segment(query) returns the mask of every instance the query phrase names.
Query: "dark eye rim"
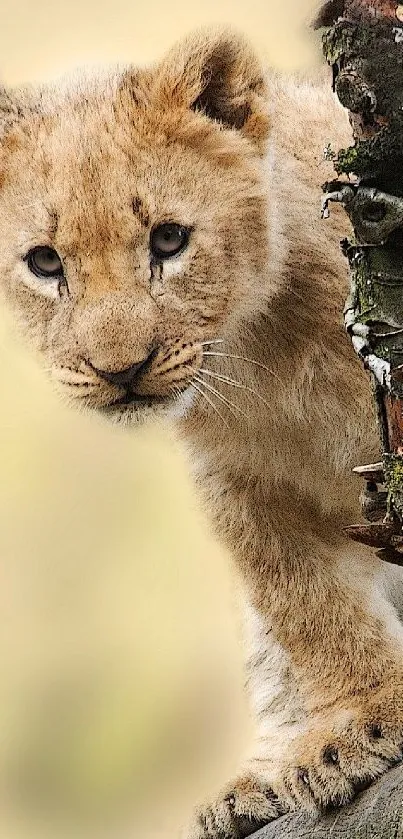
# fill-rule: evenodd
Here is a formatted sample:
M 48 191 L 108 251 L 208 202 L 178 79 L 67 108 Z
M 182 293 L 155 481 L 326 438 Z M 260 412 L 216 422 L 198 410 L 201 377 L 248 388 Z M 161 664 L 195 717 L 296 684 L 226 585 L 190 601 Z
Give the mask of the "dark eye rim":
M 51 279 L 60 278 L 64 276 L 63 266 L 61 258 L 55 249 L 48 245 L 38 245 L 29 250 L 23 259 L 27 264 L 30 271 L 39 278 L 44 279 Z M 39 268 L 35 263 L 35 255 L 44 250 L 51 251 L 56 255 L 60 262 L 60 269 L 47 272 Z
M 187 248 L 193 229 L 191 226 L 187 226 L 171 220 L 168 220 L 154 225 L 150 233 L 149 247 L 152 258 L 153 258 L 159 261 L 165 261 L 177 257 Z M 156 232 L 165 227 L 171 227 L 178 228 L 183 235 L 183 240 L 178 248 L 170 253 L 161 250 L 153 244 L 153 238 Z

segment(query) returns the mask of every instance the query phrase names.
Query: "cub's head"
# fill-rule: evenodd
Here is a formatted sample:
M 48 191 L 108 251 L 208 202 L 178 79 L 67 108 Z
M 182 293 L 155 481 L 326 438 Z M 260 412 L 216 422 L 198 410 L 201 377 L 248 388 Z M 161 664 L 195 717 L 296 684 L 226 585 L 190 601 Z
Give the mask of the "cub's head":
M 176 47 L 160 65 L 147 70 L 125 69 L 105 77 L 14 92 L 0 91 L 0 284 L 30 343 L 41 352 L 54 380 L 68 396 L 117 418 L 134 419 L 154 410 L 190 402 L 190 394 L 197 396 L 197 374 L 210 341 L 233 338 L 261 283 L 266 259 L 266 212 L 262 170 L 268 124 L 265 99 L 265 86 L 260 66 L 247 45 L 233 34 L 222 32 L 193 37 Z

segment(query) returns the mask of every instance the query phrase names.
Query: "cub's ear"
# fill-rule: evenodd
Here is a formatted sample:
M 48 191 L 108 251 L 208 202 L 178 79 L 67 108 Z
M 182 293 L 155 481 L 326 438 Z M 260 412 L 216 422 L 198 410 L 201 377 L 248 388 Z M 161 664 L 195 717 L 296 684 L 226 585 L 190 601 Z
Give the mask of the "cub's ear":
M 211 119 L 221 123 L 224 127 L 238 130 L 262 151 L 268 134 L 267 93 L 262 67 L 250 44 L 236 33 L 226 30 L 210 30 L 197 32 L 174 47 L 159 66 L 157 75 L 159 94 L 167 97 L 169 106 L 177 105 L 201 112 Z

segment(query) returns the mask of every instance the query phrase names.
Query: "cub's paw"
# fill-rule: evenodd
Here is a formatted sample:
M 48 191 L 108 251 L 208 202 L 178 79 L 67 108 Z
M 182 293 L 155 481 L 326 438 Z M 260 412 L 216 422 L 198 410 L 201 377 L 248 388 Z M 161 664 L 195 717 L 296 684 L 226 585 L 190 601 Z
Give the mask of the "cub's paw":
M 389 768 L 401 762 L 403 758 L 403 691 L 398 697 L 385 691 L 361 700 L 361 707 L 350 710 L 339 709 L 323 725 L 323 720 L 312 721 L 310 733 L 294 744 L 294 761 L 283 769 L 280 786 L 276 788 L 277 793 L 289 803 L 290 808 L 300 807 L 313 811 L 340 806 L 350 801 L 356 793 L 366 787 Z
M 255 775 L 245 775 L 229 785 L 215 801 L 207 806 L 202 807 L 196 812 L 193 822 L 183 833 L 181 839 L 243 839 L 261 828 L 287 811 L 287 806 L 281 803 L 271 788 Z

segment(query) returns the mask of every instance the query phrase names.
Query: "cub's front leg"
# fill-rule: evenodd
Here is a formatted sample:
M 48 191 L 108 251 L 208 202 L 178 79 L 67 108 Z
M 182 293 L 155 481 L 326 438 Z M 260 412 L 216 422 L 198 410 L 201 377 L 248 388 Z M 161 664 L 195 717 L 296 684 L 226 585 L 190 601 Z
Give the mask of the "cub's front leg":
M 248 836 L 286 812 L 300 808 L 312 813 L 332 807 L 339 807 L 351 800 L 357 792 L 365 787 L 389 768 L 402 761 L 403 733 L 403 682 L 393 688 L 376 691 L 373 695 L 366 695 L 356 701 L 352 698 L 349 707 L 343 701 L 323 715 L 312 716 L 305 735 L 294 743 L 282 766 L 274 767 L 268 759 L 265 767 L 259 759 L 251 761 L 250 772 L 240 776 L 222 792 L 214 802 L 200 808 L 186 834 L 187 839 L 237 839 Z
M 357 791 L 367 786 L 389 768 L 403 760 L 403 679 L 401 670 L 391 684 L 367 691 L 359 697 L 344 698 L 322 715 L 318 714 L 314 719 L 315 724 L 294 745 L 281 770 L 281 781 L 277 789 L 278 795 L 294 807 L 303 806 L 306 810 L 341 806 L 351 800 Z
M 402 759 L 403 735 L 403 630 L 393 606 L 388 602 L 382 577 L 385 567 L 376 560 L 351 555 L 348 547 L 340 564 L 329 555 L 327 564 L 307 563 L 304 573 L 309 576 L 300 587 L 290 574 L 287 587 L 277 565 L 276 588 L 247 610 L 249 633 L 248 681 L 257 724 L 257 737 L 251 757 L 237 778 L 227 785 L 213 802 L 199 808 L 185 834 L 186 839 L 238 839 L 249 835 L 285 812 L 299 808 L 311 812 L 341 806 L 351 800 L 357 792 Z

